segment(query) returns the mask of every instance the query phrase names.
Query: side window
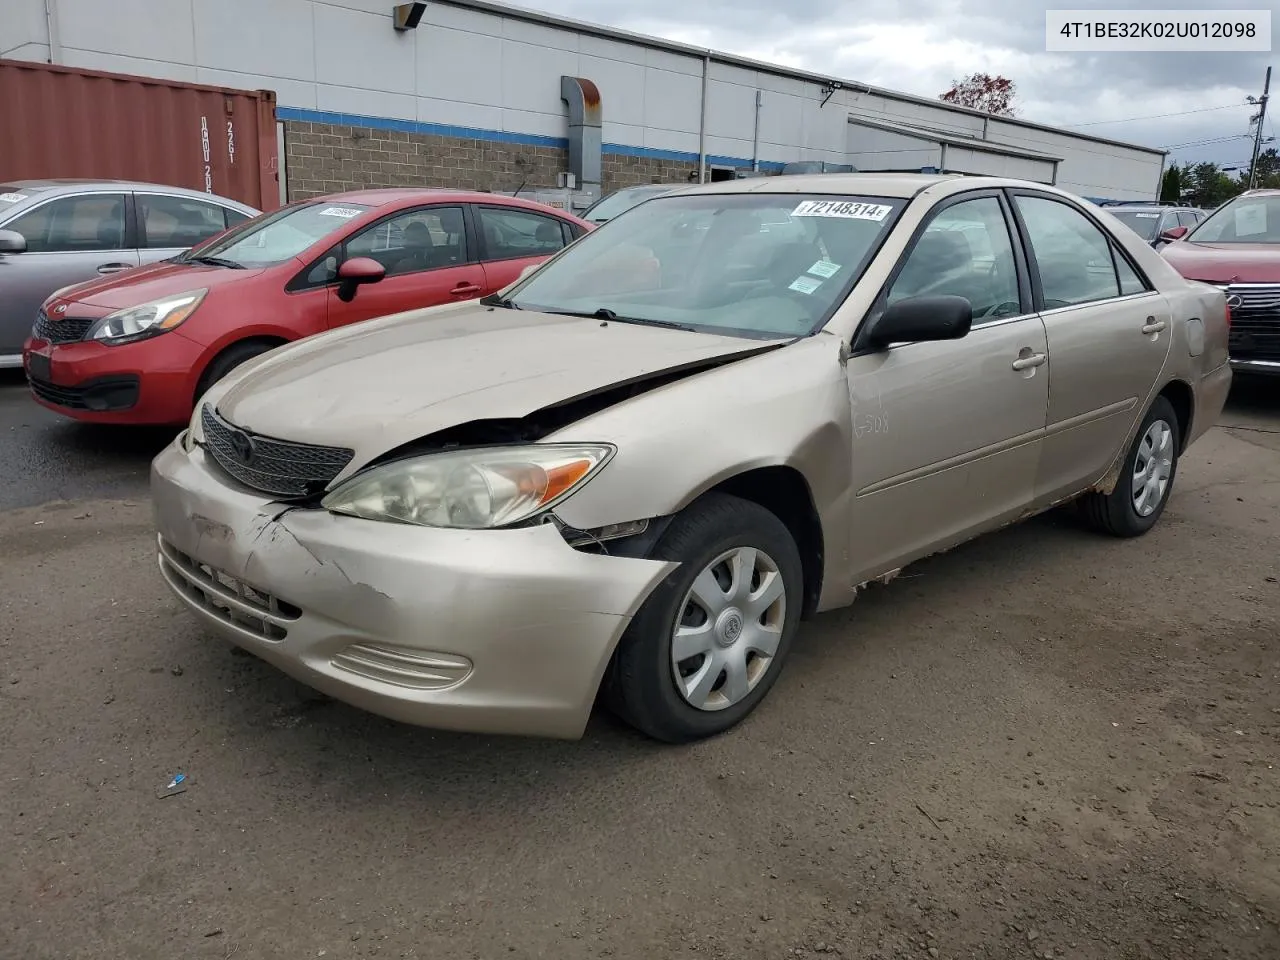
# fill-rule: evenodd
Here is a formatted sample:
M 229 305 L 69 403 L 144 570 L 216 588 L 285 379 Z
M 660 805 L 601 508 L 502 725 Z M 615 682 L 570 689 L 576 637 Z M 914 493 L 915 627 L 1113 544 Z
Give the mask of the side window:
M 1017 315 L 1021 310 L 1016 264 L 1011 239 L 999 200 L 993 196 L 954 203 L 936 215 L 908 253 L 902 269 L 888 292 L 888 304 L 908 297 L 926 295 L 952 295 L 966 297 L 972 306 L 974 320 Z
M 233 227 L 249 219 L 250 216 L 228 208 L 224 208 L 225 221 L 227 229 Z
M 1036 197 L 1018 196 L 1015 200 L 1026 227 L 1040 275 L 1045 309 L 1051 309 L 1112 298 L 1119 296 L 1119 282 L 1109 240 L 1085 215 L 1063 202 Z
M 491 260 L 545 256 L 555 253 L 565 245 L 564 233 L 559 219 L 519 209 L 477 206 L 476 210 L 479 228 L 485 238 L 486 256 Z
M 1193 227 L 1198 223 L 1200 218 L 1194 213 L 1190 211 L 1178 212 L 1178 224 L 1189 228 Z
M 28 252 L 109 251 L 123 249 L 125 240 L 125 196 L 121 194 L 92 194 L 62 198 L 49 202 L 18 218 L 6 227 L 25 236 Z
M 188 248 L 226 229 L 226 216 L 221 206 L 192 198 L 141 194 L 135 194 L 135 202 L 142 231 L 141 246 L 148 248 Z
M 468 262 L 462 207 L 432 207 L 415 209 L 376 223 L 347 241 L 345 258 L 368 257 L 382 263 L 389 277 L 464 264 Z
M 1148 290 L 1147 286 L 1119 250 L 1114 248 L 1113 253 L 1117 272 L 1119 280 L 1120 294 L 1124 296 L 1142 293 Z

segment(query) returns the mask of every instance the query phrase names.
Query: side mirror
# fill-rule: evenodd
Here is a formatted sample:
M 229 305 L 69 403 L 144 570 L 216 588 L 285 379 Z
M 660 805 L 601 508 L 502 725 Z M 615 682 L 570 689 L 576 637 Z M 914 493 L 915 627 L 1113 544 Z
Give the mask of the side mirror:
M 1171 242 L 1180 239 L 1189 232 L 1189 227 L 1180 225 L 1164 231 L 1160 234 L 1159 239 L 1166 242 Z
M 874 319 L 861 338 L 862 345 L 876 350 L 883 349 L 894 343 L 949 340 L 962 338 L 969 333 L 972 321 L 972 306 L 968 299 L 956 296 L 919 296 L 904 299 L 890 306 Z
M 27 252 L 27 242 L 24 236 L 16 231 L 0 229 L 0 255 L 5 254 L 14 254 Z
M 345 261 L 338 269 L 338 286 L 337 293 L 342 302 L 350 302 L 354 297 L 359 286 L 380 281 L 385 277 L 386 268 L 378 261 L 365 257 L 357 257 Z

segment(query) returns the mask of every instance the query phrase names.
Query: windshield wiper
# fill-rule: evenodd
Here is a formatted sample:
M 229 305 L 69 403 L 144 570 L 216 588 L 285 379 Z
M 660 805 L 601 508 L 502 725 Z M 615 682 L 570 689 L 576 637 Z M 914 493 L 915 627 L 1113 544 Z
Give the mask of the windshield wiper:
M 546 310 L 541 312 L 558 315 L 598 319 L 608 322 L 614 322 L 653 326 L 690 332 L 694 332 L 694 326 L 678 322 L 618 315 L 613 309 L 602 307 L 592 311 L 576 311 Z
M 481 305 L 488 306 L 492 306 L 507 309 L 513 309 L 517 310 L 521 309 L 514 301 L 509 298 L 504 297 L 497 293 L 493 293 L 482 298 L 478 301 Z
M 234 269 L 246 269 L 245 265 L 233 260 L 212 256 L 187 256 L 181 261 L 188 263 L 197 263 Z

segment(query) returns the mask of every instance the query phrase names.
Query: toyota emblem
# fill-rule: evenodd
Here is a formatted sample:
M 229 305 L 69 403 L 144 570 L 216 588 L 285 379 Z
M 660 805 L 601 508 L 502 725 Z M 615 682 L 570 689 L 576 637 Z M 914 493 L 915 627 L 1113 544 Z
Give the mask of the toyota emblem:
M 245 464 L 249 464 L 252 460 L 254 456 L 254 445 L 252 440 L 247 434 L 242 431 L 234 431 L 230 437 L 230 442 L 233 449 L 239 459 Z
M 1227 306 L 1232 309 L 1238 309 L 1244 304 L 1241 296 L 1237 294 L 1230 294 L 1226 300 Z

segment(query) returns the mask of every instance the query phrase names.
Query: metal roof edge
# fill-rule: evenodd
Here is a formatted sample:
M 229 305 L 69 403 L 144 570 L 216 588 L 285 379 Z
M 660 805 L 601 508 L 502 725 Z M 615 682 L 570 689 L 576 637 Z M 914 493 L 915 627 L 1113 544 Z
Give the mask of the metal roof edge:
M 881 130 L 935 141 L 953 146 L 985 152 L 1056 163 L 1064 162 L 1064 158 L 990 140 L 984 140 L 925 127 L 918 127 L 854 114 L 850 114 L 848 122 L 853 125 L 861 125 Z
M 984 117 L 1021 127 L 1165 157 L 1169 150 L 1088 134 L 1014 117 L 1006 117 L 921 96 L 874 86 L 861 81 L 853 81 L 800 69 L 764 62 L 733 54 L 526 8 L 492 0 L 434 0 L 438 3 L 573 31 L 606 39 L 620 40 L 655 49 L 679 53 L 699 58 L 709 57 L 711 61 L 758 71 L 778 76 L 823 84 L 837 82 L 846 89 L 908 103 L 922 104 L 961 114 Z

